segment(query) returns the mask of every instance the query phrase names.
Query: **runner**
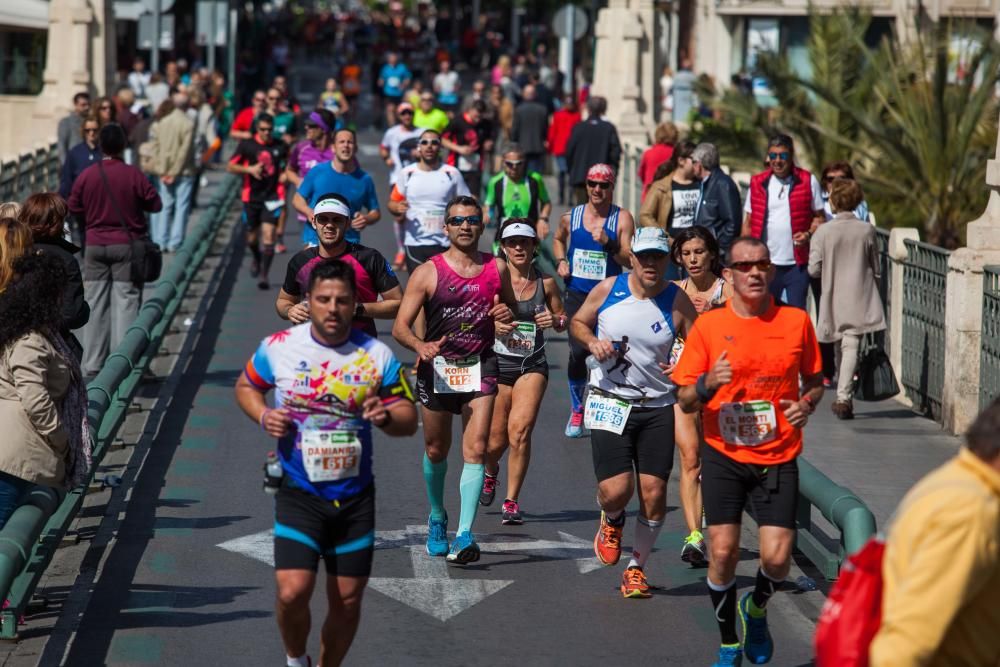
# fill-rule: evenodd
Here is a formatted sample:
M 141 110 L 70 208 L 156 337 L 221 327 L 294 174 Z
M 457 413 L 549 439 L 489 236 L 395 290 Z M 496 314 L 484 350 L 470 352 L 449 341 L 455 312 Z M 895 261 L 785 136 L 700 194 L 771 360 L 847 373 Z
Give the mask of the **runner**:
M 321 107 L 334 113 L 338 119 L 347 115 L 350 110 L 350 104 L 342 91 L 338 85 L 337 79 L 333 77 L 329 77 L 325 83 L 324 90 L 319 97 Z
M 394 320 L 403 295 L 398 280 L 385 259 L 377 250 L 347 242 L 346 234 L 351 218 L 349 204 L 343 196 L 331 193 L 321 196 L 315 208 L 315 223 L 320 232 L 320 246 L 302 250 L 291 258 L 288 264 L 285 280 L 276 302 L 278 315 L 297 324 L 310 320 L 308 301 L 303 300 L 311 273 L 317 265 L 336 257 L 350 265 L 355 273 L 357 288 L 357 305 L 352 325 L 373 337 L 378 337 L 373 318 Z
M 475 101 L 469 109 L 455 117 L 447 126 L 441 137 L 443 146 L 449 151 L 447 163 L 460 171 L 473 196 L 480 197 L 482 186 L 482 173 L 485 154 L 492 149 L 492 140 L 488 137 L 489 127 L 483 116 L 487 105 L 481 101 Z
M 571 322 L 570 335 L 588 349 L 598 363 L 590 372 L 585 422 L 591 433 L 594 467 L 598 482 L 598 501 L 603 511 L 594 543 L 595 555 L 604 566 L 619 562 L 626 507 L 637 490 L 639 504 L 632 555 L 622 577 L 621 592 L 625 598 L 646 598 L 652 596 L 643 570 L 661 529 L 666 512 L 666 487 L 673 464 L 674 450 L 676 388 L 669 378 L 675 341 L 688 333 L 697 315 L 685 293 L 664 278 L 669 259 L 669 239 L 659 227 L 637 229 L 631 245 L 631 272 L 606 279 L 593 288 Z
M 275 250 L 275 231 L 279 213 L 284 204 L 283 180 L 287 146 L 284 142 L 273 138 L 272 133 L 274 126 L 273 119 L 268 113 L 262 113 L 257 117 L 255 138 L 240 141 L 228 165 L 228 172 L 243 175 L 244 179 L 241 197 L 244 205 L 243 221 L 247 228 L 246 239 L 253 257 L 250 270 L 251 277 L 258 278 L 258 287 L 263 290 L 270 289 L 268 277 Z
M 254 135 L 254 124 L 258 115 L 264 112 L 267 105 L 266 91 L 262 90 L 256 90 L 253 95 L 251 105 L 239 111 L 236 115 L 230 128 L 229 134 L 231 138 L 239 140 L 252 139 Z
M 386 345 L 350 327 L 355 305 L 354 271 L 344 262 L 332 261 L 318 266 L 311 276 L 308 287 L 310 321 L 265 338 L 235 385 L 238 405 L 272 437 L 278 438 L 278 453 L 282 474 L 275 500 L 274 561 L 277 590 L 276 615 L 289 666 L 302 667 L 313 664 L 305 652 L 311 623 L 310 604 L 320 558 L 324 558 L 327 575 L 328 613 L 322 628 L 320 665 L 340 665 L 359 625 L 362 595 L 371 569 L 375 532 L 375 492 L 372 467 L 372 424 L 391 437 L 411 436 L 417 431 L 417 416 L 402 368 Z M 275 408 L 267 408 L 265 394 L 275 388 Z
M 412 273 L 416 267 L 448 249 L 450 233 L 445 232 L 445 220 L 446 204 L 456 197 L 470 194 L 460 172 L 453 167 L 440 163 L 440 134 L 430 130 L 423 130 L 418 141 L 418 162 L 402 169 L 390 195 L 389 210 L 403 220 L 407 270 Z
M 503 225 L 499 236 L 505 253 L 513 290 L 516 297 L 515 321 L 511 325 L 497 324 L 494 348 L 499 361 L 499 383 L 490 430 L 484 481 L 479 502 L 485 506 L 491 505 L 494 499 L 500 460 L 509 446 L 507 493 L 502 508 L 502 524 L 521 525 L 523 520 L 519 504 L 519 494 L 525 478 L 530 459 L 531 437 L 547 385 L 548 371 L 543 330 L 552 327 L 557 333 L 565 330 L 567 321 L 555 278 L 538 272 L 533 263 L 538 242 L 534 227 L 535 219 L 510 218 Z
M 635 226 L 632 214 L 612 203 L 615 174 L 608 164 L 595 164 L 586 173 L 587 204 L 577 206 L 562 215 L 553 242 L 553 250 L 559 275 L 566 281 L 565 305 L 567 316 L 572 318 L 594 287 L 607 277 L 616 276 L 631 265 L 630 244 Z M 567 371 L 571 403 L 571 413 L 565 429 L 565 436 L 577 439 L 584 436 L 583 419 L 584 415 L 583 396 L 587 381 L 586 359 L 590 352 L 571 337 Z
M 450 247 L 413 271 L 392 331 L 397 342 L 418 354 L 417 387 L 425 438 L 424 477 L 431 508 L 426 552 L 432 556 L 447 556 L 447 561 L 462 564 L 478 561 L 480 553 L 472 532 L 484 476 L 484 461 L 498 378 L 497 356 L 493 351 L 494 321 L 513 322 L 512 310 L 501 301 L 502 284 L 506 284 L 504 302 L 513 303 L 506 262 L 476 250 L 483 226 L 481 207 L 473 197 L 459 196 L 448 202 L 445 211 Z M 448 518 L 444 508 L 444 487 L 453 415 L 463 416 L 462 455 L 464 463 L 460 484 L 461 510 L 454 542 L 449 546 L 447 530 Z M 412 328 L 421 309 L 427 312 L 427 334 L 421 340 Z
M 303 243 L 307 248 L 318 244 L 318 235 L 312 223 L 313 212 L 312 207 L 324 193 L 333 192 L 343 195 L 349 201 L 353 217 L 345 240 L 352 243 L 360 243 L 360 233 L 365 227 L 377 223 L 381 216 L 373 179 L 361 169 L 355 157 L 357 146 L 355 133 L 349 129 L 341 129 L 334 132 L 334 159 L 327 163 L 316 165 L 303 179 L 293 200 L 294 209 L 307 216 L 311 223 L 303 227 Z
M 487 186 L 484 206 L 499 223 L 511 218 L 528 218 L 536 228 L 539 244 L 549 236 L 549 221 L 552 205 L 543 178 L 538 172 L 528 172 L 523 151 L 516 144 L 509 145 L 503 156 L 503 171 L 491 178 Z M 494 243 L 494 252 L 498 252 L 500 243 L 500 224 Z
M 797 458 L 803 447 L 802 430 L 823 394 L 821 360 L 816 336 L 806 311 L 775 302 L 767 288 L 774 274 L 767 245 L 757 238 L 739 237 L 731 247 L 731 263 L 722 273 L 735 290 L 727 305 L 701 315 L 687 339 L 684 352 L 672 376 L 679 387 L 678 398 L 685 411 L 701 411 L 706 446 L 702 448 L 702 491 L 711 549 L 707 581 L 722 640 L 717 666 L 740 665 L 742 655 L 736 628 L 737 609 L 744 629 L 743 651 L 752 664 L 765 664 L 773 656 L 773 642 L 767 627 L 766 604 L 788 574 L 794 540 L 798 481 Z M 749 498 L 759 530 L 761 561 L 753 591 L 744 594 L 737 606 L 735 569 L 740 557 L 741 514 Z
M 411 104 L 404 102 L 397 106 L 396 115 L 400 122 L 386 131 L 380 143 L 379 150 L 382 159 L 391 170 L 389 182 L 391 189 L 396 183 L 403 168 L 418 161 L 418 146 L 419 138 L 423 131 L 413 125 L 414 110 Z M 397 246 L 397 252 L 392 265 L 397 272 L 405 267 L 405 254 L 403 221 L 402 216 L 394 215 L 396 224 L 392 225 Z
M 377 83 L 383 99 L 385 110 L 385 128 L 390 127 L 395 124 L 395 118 L 394 111 L 396 107 L 402 100 L 403 94 L 412 78 L 412 74 L 407 66 L 399 61 L 398 53 L 389 52 L 386 57 L 386 62 L 380 70 Z
M 440 135 L 448 125 L 450 120 L 446 112 L 441 109 L 436 107 L 433 93 L 429 91 L 420 92 L 419 103 L 415 112 L 414 123 L 417 127 L 424 129 L 432 129 Z
M 317 109 L 309 114 L 304 124 L 306 135 L 306 139 L 293 146 L 285 173 L 286 181 L 291 183 L 297 191 L 307 173 L 316 165 L 334 160 L 333 138 L 336 116 L 326 109 Z M 296 210 L 296 214 L 304 234 L 307 229 L 311 228 L 307 217 Z

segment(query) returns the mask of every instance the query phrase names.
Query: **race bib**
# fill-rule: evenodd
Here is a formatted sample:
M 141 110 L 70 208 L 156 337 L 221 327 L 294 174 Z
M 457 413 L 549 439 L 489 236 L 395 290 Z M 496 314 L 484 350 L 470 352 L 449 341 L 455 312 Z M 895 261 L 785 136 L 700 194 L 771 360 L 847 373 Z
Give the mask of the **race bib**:
M 448 360 L 440 356 L 434 358 L 434 392 L 440 394 L 469 393 L 480 391 L 481 387 L 481 368 L 479 356 L 475 355 L 462 359 Z
M 277 211 L 283 207 L 285 202 L 279 199 L 277 200 L 272 200 L 265 202 L 265 206 L 268 211 L 273 213 Z
M 606 277 L 607 255 L 604 251 L 580 250 L 578 249 L 573 252 L 572 275 L 577 278 L 593 280 L 602 280 Z
M 507 334 L 497 336 L 494 345 L 494 351 L 499 354 L 511 356 L 526 357 L 533 353 L 535 344 L 537 327 L 534 322 L 515 322 L 512 331 Z
M 471 161 L 468 157 L 460 155 L 457 161 L 457 166 L 460 171 L 473 171 L 477 170 L 478 166 Z
M 586 428 L 593 430 L 604 430 L 620 435 L 622 434 L 628 419 L 632 405 L 626 401 L 592 391 L 589 391 L 587 397 L 584 414 L 584 424 Z
M 775 440 L 777 436 L 777 421 L 774 405 L 770 401 L 758 400 L 756 401 L 722 403 L 718 417 L 718 427 L 724 441 L 728 444 L 740 446 L 754 447 Z
M 313 483 L 337 481 L 356 477 L 359 473 L 362 451 L 362 446 L 354 432 L 342 431 L 302 430 L 300 443 L 304 467 L 309 481 Z
M 398 89 L 401 83 L 400 77 L 395 76 L 391 76 L 386 79 L 386 88 Z
M 422 211 L 418 213 L 417 218 L 422 229 L 427 233 L 441 233 L 444 227 L 445 213 L 445 209 L 432 209 Z

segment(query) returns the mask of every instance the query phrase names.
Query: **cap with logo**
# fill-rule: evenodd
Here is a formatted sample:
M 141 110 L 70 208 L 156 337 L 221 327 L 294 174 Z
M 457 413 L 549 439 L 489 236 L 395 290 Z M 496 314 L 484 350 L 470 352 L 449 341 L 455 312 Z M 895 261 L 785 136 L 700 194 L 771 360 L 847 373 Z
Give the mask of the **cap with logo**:
M 329 213 L 341 215 L 348 218 L 351 218 L 350 208 L 346 203 L 339 199 L 330 197 L 321 198 L 313 208 L 314 215 L 318 215 L 324 213 Z
M 653 251 L 668 254 L 670 251 L 669 238 L 664 230 L 658 227 L 641 227 L 635 231 L 631 244 L 631 249 L 633 253 L 649 252 Z
M 537 235 L 534 229 L 528 224 L 518 222 L 505 226 L 501 235 L 501 240 L 502 240 L 514 237 L 525 237 L 535 239 Z

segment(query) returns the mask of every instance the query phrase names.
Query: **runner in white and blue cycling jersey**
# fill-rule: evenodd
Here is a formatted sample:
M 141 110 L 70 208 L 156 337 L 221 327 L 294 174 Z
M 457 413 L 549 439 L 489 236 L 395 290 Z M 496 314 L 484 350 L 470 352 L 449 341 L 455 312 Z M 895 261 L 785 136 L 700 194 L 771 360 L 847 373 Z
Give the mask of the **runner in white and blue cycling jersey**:
M 329 610 L 322 632 L 320 664 L 341 664 L 359 624 L 361 599 L 371 568 L 374 545 L 375 493 L 372 466 L 372 424 L 391 437 L 415 434 L 418 418 L 402 367 L 386 345 L 351 326 L 357 302 L 354 270 L 346 263 L 332 258 L 313 268 L 308 285 L 310 321 L 277 333 L 262 341 L 237 383 L 236 394 L 240 407 L 278 442 L 278 455 L 283 473 L 275 504 L 274 557 L 277 585 L 276 614 L 289 665 L 309 665 L 306 648 L 311 620 L 309 601 L 316 582 L 318 562 L 323 557 L 328 577 Z M 269 409 L 264 396 L 275 389 L 275 407 Z

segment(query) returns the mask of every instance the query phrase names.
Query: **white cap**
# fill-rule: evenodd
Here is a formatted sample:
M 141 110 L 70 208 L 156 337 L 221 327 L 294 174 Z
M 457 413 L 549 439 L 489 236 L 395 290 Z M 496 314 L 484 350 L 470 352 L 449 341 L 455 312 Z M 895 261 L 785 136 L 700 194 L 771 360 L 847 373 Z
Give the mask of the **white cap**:
M 319 200 L 313 210 L 314 215 L 325 213 L 332 213 L 342 215 L 350 219 L 350 209 L 348 205 L 339 199 L 330 197 Z
M 668 237 L 664 230 L 658 227 L 643 227 L 636 230 L 631 243 L 631 252 L 638 253 L 649 251 L 655 251 L 669 254 L 670 250 L 669 241 Z
M 523 223 L 515 223 L 505 227 L 501 236 L 501 240 L 513 237 L 525 237 L 534 239 L 537 238 L 536 232 L 530 225 Z

